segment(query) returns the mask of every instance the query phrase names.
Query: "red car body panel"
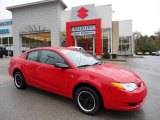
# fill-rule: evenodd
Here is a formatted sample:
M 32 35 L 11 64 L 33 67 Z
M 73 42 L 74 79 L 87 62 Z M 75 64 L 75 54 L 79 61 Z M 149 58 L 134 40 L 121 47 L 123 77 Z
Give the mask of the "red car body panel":
M 21 71 L 25 79 L 27 84 L 30 85 L 64 96 L 72 99 L 73 97 L 73 91 L 76 85 L 83 83 L 85 83 L 89 84 L 93 86 L 98 90 L 102 97 L 104 105 L 105 108 L 119 110 L 133 110 L 139 108 L 144 102 L 147 94 L 147 90 L 145 84 L 138 75 L 137 75 L 133 72 L 127 69 L 112 65 L 108 64 L 104 64 L 96 66 L 87 67 L 83 69 L 78 68 L 68 59 L 59 51 L 62 49 L 66 49 L 68 48 L 54 47 L 46 47 L 44 48 L 38 48 L 31 50 L 28 51 L 17 57 L 13 57 L 10 62 L 10 64 L 8 70 L 10 75 L 13 76 L 13 74 L 14 70 L 18 70 Z M 57 68 L 52 65 L 44 64 L 43 63 L 26 60 L 26 56 L 28 52 L 32 51 L 35 50 L 52 50 L 56 52 L 66 60 L 70 66 L 70 69 L 63 69 Z M 114 81 L 119 82 L 133 82 L 137 84 L 138 88 L 135 90 L 131 92 L 126 91 L 115 88 L 115 87 L 110 83 Z

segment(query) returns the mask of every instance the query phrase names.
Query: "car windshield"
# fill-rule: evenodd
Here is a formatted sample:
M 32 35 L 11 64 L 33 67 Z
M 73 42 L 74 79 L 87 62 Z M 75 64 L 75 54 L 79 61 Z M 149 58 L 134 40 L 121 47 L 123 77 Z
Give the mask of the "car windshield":
M 74 65 L 79 68 L 82 68 L 90 66 L 97 65 L 101 64 L 101 62 L 92 56 L 84 52 L 77 51 L 73 50 L 61 50 L 61 51 Z

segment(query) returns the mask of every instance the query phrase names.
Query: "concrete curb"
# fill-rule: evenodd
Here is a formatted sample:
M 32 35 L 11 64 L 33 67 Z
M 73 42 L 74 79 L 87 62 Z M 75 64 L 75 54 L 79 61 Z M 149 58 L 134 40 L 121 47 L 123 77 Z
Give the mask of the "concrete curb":
M 127 60 L 125 59 L 100 59 L 98 60 L 105 61 L 110 61 L 123 62 L 127 62 Z
M 127 60 L 125 59 L 108 59 L 108 61 L 112 61 L 123 62 L 127 62 Z
M 124 58 L 144 58 L 144 56 L 142 55 L 136 55 L 132 56 L 124 56 Z

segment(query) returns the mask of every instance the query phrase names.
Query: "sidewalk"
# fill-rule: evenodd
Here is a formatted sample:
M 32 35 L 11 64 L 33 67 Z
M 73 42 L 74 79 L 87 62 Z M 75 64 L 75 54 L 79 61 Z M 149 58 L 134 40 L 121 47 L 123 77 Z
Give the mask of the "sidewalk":
M 99 60 L 106 61 L 112 61 L 123 62 L 127 62 L 127 59 L 124 57 L 119 56 L 115 59 L 101 59 Z
M 11 81 L 14 79 L 10 77 L 8 73 L 8 64 L 9 66 L 10 57 L 6 57 L 8 58 L 0 58 L 0 85 Z

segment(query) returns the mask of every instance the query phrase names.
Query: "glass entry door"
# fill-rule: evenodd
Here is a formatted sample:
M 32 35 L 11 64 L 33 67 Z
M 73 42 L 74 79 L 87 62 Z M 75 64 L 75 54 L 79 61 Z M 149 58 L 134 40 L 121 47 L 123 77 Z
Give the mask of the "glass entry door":
M 96 49 L 95 42 L 95 38 L 94 40 L 95 36 L 96 35 L 82 35 L 78 36 L 74 36 L 73 39 L 73 44 L 76 46 L 81 47 L 87 52 L 90 54 L 95 54 L 95 50 L 96 52 L 95 47 Z
M 83 39 L 81 40 L 77 40 L 77 46 L 80 47 L 82 47 L 86 52 L 88 49 L 88 45 L 87 47 L 88 41 L 87 39 Z
M 75 45 L 79 47 L 81 47 L 87 52 L 90 54 L 95 54 L 95 43 L 94 38 L 89 38 L 85 39 L 84 38 L 80 39 L 76 39 L 75 42 L 76 44 Z

